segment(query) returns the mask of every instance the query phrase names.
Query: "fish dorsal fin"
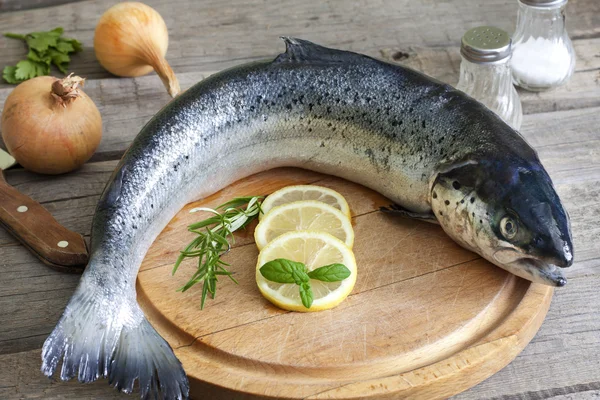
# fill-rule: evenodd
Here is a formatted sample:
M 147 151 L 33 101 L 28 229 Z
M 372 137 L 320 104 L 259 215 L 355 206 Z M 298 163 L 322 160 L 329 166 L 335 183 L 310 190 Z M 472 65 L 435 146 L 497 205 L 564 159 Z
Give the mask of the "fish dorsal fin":
M 342 63 L 372 60 L 370 57 L 351 52 L 324 47 L 305 40 L 289 37 L 280 37 L 286 43 L 286 51 L 278 56 L 274 61 L 275 63 L 282 62 L 286 62 L 301 63 L 305 62 L 328 63 Z

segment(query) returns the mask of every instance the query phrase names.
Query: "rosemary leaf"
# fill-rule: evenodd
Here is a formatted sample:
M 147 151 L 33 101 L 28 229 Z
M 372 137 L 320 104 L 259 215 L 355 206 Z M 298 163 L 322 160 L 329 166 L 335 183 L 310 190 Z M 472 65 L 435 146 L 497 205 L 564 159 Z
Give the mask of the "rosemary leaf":
M 233 199 L 213 209 L 204 207 L 195 208 L 189 212 L 203 211 L 211 213 L 211 216 L 203 220 L 192 224 L 188 226 L 188 231 L 197 235 L 180 253 L 173 267 L 172 274 L 174 275 L 183 261 L 189 258 L 196 258 L 198 265 L 196 272 L 191 276 L 187 283 L 177 290 L 183 292 L 202 282 L 201 308 L 204 308 L 205 301 L 209 294 L 211 298 L 215 297 L 217 288 L 218 276 L 226 276 L 237 284 L 237 280 L 233 276 L 225 267 L 230 265 L 221 260 L 222 256 L 230 251 L 234 238 L 233 233 L 248 226 L 258 216 L 261 211 L 260 205 L 263 197 L 259 196 L 246 196 Z

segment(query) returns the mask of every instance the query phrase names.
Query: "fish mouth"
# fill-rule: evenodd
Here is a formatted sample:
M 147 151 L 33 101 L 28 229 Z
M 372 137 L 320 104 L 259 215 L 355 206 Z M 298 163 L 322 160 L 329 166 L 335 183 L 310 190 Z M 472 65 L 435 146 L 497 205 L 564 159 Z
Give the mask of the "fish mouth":
M 529 258 L 525 258 L 512 263 L 517 264 L 518 268 L 525 270 L 536 279 L 528 278 L 530 280 L 552 286 L 561 287 L 566 285 L 567 280 L 560 268 L 557 265 L 548 263 L 537 259 Z
M 525 279 L 550 286 L 561 287 L 566 285 L 567 280 L 559 266 L 533 257 L 525 257 L 521 254 L 515 251 L 511 251 L 512 254 L 508 255 L 506 250 L 500 250 L 493 255 L 497 265 L 510 272 Z

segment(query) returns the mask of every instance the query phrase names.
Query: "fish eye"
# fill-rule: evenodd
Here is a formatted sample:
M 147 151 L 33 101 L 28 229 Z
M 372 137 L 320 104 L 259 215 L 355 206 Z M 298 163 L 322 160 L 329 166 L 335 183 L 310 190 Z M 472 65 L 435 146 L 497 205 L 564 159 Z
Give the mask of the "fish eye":
M 502 234 L 505 238 L 509 240 L 515 237 L 517 233 L 518 229 L 517 222 L 510 217 L 506 216 L 504 217 L 503 217 L 500 223 L 500 229 Z

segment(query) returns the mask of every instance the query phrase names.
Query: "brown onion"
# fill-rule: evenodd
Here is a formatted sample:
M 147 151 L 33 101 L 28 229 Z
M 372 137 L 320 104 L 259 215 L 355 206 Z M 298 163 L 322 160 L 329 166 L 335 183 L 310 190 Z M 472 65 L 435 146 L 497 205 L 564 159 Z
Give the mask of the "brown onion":
M 44 174 L 59 174 L 71 171 L 81 166 L 92 156 L 101 140 L 102 130 L 101 116 L 93 101 L 80 89 L 84 79 L 71 75 L 61 80 L 47 76 L 36 77 L 20 84 L 10 93 L 5 102 L 1 121 L 2 137 L 9 152 L 25 169 Z
M 180 91 L 179 82 L 165 58 L 168 46 L 168 33 L 166 25 L 160 14 L 152 8 L 142 3 L 136 2 L 122 2 L 111 7 L 102 15 L 96 27 L 94 37 L 94 48 L 96 56 L 101 65 L 110 72 L 118 76 L 131 77 L 146 75 L 154 69 L 161 79 L 169 94 L 174 98 Z

